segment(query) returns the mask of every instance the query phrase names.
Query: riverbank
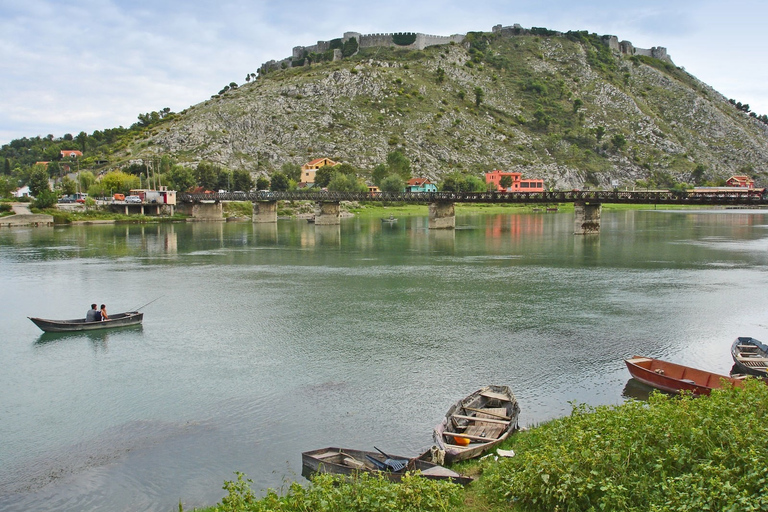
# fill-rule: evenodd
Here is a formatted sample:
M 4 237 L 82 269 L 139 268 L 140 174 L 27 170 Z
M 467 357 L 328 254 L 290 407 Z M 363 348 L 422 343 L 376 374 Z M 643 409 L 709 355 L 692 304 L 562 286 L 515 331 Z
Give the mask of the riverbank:
M 238 480 L 225 482 L 224 488 L 228 493 L 217 506 L 201 509 L 205 512 L 224 511 L 234 512 L 278 510 L 291 511 L 390 511 L 397 510 L 493 512 L 500 511 L 605 510 L 638 512 L 650 510 L 738 510 L 743 511 L 764 510 L 768 502 L 763 491 L 763 476 L 768 468 L 768 445 L 764 442 L 767 431 L 763 417 L 768 407 L 768 388 L 762 380 L 750 379 L 742 389 L 715 390 L 710 397 L 692 398 L 653 393 L 647 402 L 633 400 L 620 405 L 595 407 L 575 404 L 570 416 L 548 422 L 513 436 L 501 446 L 516 453 L 512 458 L 491 456 L 458 464 L 453 468 L 462 473 L 475 476 L 476 480 L 466 488 L 453 484 L 416 479 L 394 484 L 375 478 L 362 478 L 352 483 L 326 476 L 315 480 L 313 485 L 293 484 L 281 493 L 271 490 L 261 499 L 256 498 L 247 479 L 238 473 Z

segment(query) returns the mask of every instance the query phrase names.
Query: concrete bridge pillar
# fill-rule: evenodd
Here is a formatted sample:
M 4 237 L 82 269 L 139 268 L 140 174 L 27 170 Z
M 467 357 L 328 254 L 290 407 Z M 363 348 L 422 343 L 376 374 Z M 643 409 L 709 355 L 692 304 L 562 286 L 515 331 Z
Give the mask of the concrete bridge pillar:
M 429 204 L 429 229 L 455 229 L 455 203 L 451 202 L 435 202 Z
M 575 216 L 574 223 L 574 234 L 578 235 L 591 234 L 599 234 L 600 230 L 601 216 L 601 203 L 596 203 L 574 202 L 574 212 Z
M 315 225 L 333 225 L 340 224 L 340 202 L 318 202 L 315 215 Z
M 255 223 L 277 223 L 277 201 L 254 201 L 253 206 L 252 221 Z
M 177 210 L 180 212 L 190 214 L 193 220 L 200 221 L 224 221 L 222 204 L 219 201 L 214 203 L 183 203 L 177 206 Z

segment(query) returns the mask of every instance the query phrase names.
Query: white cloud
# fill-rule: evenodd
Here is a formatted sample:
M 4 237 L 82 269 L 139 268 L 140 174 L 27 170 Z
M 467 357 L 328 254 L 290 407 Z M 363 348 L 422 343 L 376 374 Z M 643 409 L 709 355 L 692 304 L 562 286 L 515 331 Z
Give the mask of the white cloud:
M 168 107 L 176 112 L 204 100 L 232 81 L 241 83 L 247 73 L 255 72 L 263 61 L 288 57 L 293 47 L 342 36 L 346 30 L 365 33 L 413 31 L 442 35 L 490 30 L 494 24 L 536 26 L 559 30 L 585 30 L 629 40 L 638 47 L 665 46 L 678 64 L 728 97 L 747 103 L 759 114 L 768 113 L 768 94 L 763 87 L 767 73 L 761 66 L 766 47 L 759 26 L 767 9 L 758 1 L 736 0 L 724 8 L 720 2 L 684 0 L 674 3 L 658 0 L 632 4 L 603 0 L 586 2 L 521 0 L 513 2 L 495 0 L 479 4 L 452 0 L 417 2 L 398 0 L 363 3 L 335 0 L 317 3 L 305 0 L 197 2 L 189 3 L 176 0 L 86 0 L 64 3 L 47 0 L 30 0 L 12 5 L 0 4 L 0 142 L 27 136 L 85 132 L 135 123 L 138 114 Z

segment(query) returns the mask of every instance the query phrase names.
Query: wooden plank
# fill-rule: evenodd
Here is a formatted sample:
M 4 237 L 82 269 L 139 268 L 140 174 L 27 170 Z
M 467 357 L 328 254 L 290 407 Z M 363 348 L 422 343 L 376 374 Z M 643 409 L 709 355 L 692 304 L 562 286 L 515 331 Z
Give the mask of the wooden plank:
M 490 391 L 485 391 L 479 394 L 482 396 L 492 399 L 497 399 L 502 401 L 509 402 L 510 400 L 508 395 L 501 393 L 495 392 L 488 390 Z
M 484 414 L 497 418 L 505 420 L 511 420 L 511 418 L 505 415 L 493 412 L 486 410 L 468 407 L 462 407 L 466 410 Z
M 499 419 L 484 418 L 473 416 L 467 416 L 455 414 L 451 417 L 462 419 L 479 422 L 499 424 L 504 425 L 508 425 L 511 421 L 497 420 Z
M 497 440 L 496 438 L 485 437 L 467 434 L 454 433 L 448 432 L 443 432 L 443 436 L 458 437 L 467 438 L 467 439 L 480 441 L 487 442 L 491 442 Z

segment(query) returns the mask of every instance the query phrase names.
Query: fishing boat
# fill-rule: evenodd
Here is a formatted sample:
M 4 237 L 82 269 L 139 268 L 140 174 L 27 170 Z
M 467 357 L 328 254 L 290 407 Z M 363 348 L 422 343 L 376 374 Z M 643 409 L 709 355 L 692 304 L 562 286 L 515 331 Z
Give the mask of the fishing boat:
M 83 318 L 67 320 L 54 320 L 31 317 L 27 317 L 44 332 L 69 332 L 99 330 L 138 325 L 142 323 L 143 317 L 143 312 L 135 311 L 109 315 L 109 320 L 93 321 L 87 321 Z
M 393 217 L 393 216 L 388 217 L 390 218 L 382 218 L 381 221 L 386 224 L 393 224 L 397 223 L 398 219 Z
M 733 343 L 731 349 L 731 353 L 736 369 L 740 373 L 745 373 L 765 378 L 768 377 L 768 346 L 756 339 L 751 337 L 738 337 Z
M 474 458 L 489 450 L 503 441 L 518 428 L 519 405 L 510 388 L 506 386 L 491 385 L 482 388 L 457 402 L 450 407 L 441 423 L 434 428 L 433 435 L 434 441 L 439 451 L 444 453 L 444 461 L 448 463 Z
M 744 377 L 730 377 L 649 357 L 636 356 L 625 360 L 626 365 L 633 378 L 649 386 L 671 393 L 689 392 L 695 395 L 709 395 L 711 390 L 729 386 L 741 387 Z
M 344 475 L 352 477 L 362 472 L 381 475 L 391 481 L 400 482 L 405 473 L 419 471 L 424 478 L 439 480 L 448 480 L 464 485 L 471 482 L 472 478 L 460 474 L 437 464 L 417 458 L 410 458 L 397 455 L 389 455 L 379 450 L 375 452 L 333 447 L 302 452 L 302 473 L 306 476 L 317 473 Z

